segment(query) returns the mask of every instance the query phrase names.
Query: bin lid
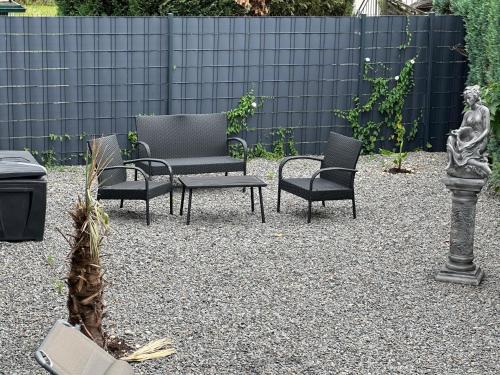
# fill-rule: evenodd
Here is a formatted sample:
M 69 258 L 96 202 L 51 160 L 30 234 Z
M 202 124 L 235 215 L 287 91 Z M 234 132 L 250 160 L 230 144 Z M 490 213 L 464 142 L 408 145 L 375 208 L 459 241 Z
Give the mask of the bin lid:
M 27 178 L 36 178 L 45 176 L 47 173 L 46 169 L 35 161 L 31 154 L 24 155 L 24 153 L 13 153 L 0 152 L 0 179 Z

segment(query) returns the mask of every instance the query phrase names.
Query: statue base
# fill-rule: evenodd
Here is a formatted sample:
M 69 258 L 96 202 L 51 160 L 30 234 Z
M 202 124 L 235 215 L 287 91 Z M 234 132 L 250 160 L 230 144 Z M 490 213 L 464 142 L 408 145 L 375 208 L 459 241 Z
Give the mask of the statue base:
M 484 272 L 481 268 L 476 266 L 476 269 L 471 271 L 458 271 L 449 269 L 446 264 L 445 264 L 435 277 L 435 280 L 444 282 L 448 282 L 464 284 L 478 286 L 481 282 L 484 276 Z
M 479 285 L 485 273 L 477 266 L 473 263 L 474 257 L 473 251 L 474 239 L 476 206 L 478 195 L 485 184 L 486 179 L 469 179 L 449 176 L 441 180 L 452 193 L 451 225 L 450 232 L 450 247 L 447 261 L 440 271 L 434 278 L 439 281 L 450 282 L 473 285 Z

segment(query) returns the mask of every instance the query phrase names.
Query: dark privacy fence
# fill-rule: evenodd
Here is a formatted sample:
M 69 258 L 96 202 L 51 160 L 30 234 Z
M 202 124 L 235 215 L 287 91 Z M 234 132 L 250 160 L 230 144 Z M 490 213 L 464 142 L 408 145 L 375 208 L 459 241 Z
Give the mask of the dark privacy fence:
M 349 124 L 334 115 L 332 110 L 351 108 L 353 96 L 367 97 L 370 86 L 361 80 L 365 57 L 372 63 L 384 63 L 386 76 L 395 76 L 405 61 L 416 56 L 415 73 L 416 85 L 405 109 L 405 120 L 420 119 L 417 137 L 411 146 L 424 148 L 429 142 L 435 150 L 443 150 L 447 131 L 459 125 L 462 107 L 461 98 L 466 70 L 466 59 L 454 48 L 463 43 L 464 32 L 461 18 L 453 16 L 386 16 L 381 17 L 266 17 L 262 18 L 164 17 L 61 17 L 48 18 L 0 17 L 0 149 L 29 149 L 50 157 L 54 154 L 63 161 L 76 160 L 85 149 L 85 140 L 92 135 L 116 133 L 123 148 L 128 147 L 127 133 L 135 130 L 136 114 L 203 113 L 227 111 L 236 105 L 241 95 L 253 88 L 258 96 L 272 96 L 249 123 L 252 130 L 245 135 L 249 143 L 271 144 L 278 128 L 291 128 L 300 153 L 320 153 L 330 129 L 351 135 Z

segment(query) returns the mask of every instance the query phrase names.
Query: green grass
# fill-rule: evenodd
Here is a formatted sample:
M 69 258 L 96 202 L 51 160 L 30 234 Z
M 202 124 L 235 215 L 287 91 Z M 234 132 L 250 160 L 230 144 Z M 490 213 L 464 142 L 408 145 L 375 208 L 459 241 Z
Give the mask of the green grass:
M 31 4 L 25 4 L 26 12 L 24 13 L 11 13 L 11 15 L 20 16 L 58 16 L 58 10 L 57 5 L 53 3 L 43 4 L 29 3 Z

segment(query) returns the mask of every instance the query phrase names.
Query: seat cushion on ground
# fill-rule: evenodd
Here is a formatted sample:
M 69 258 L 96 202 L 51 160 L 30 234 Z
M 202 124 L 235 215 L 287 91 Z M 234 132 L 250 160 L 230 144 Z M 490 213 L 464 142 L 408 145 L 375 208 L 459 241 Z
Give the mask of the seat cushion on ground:
M 147 198 L 153 198 L 167 193 L 171 190 L 171 186 L 170 182 L 160 181 L 149 181 L 149 196 L 146 195 L 145 180 L 139 180 L 137 181 L 126 181 L 113 185 L 100 187 L 98 191 L 98 199 L 133 199 L 144 200 Z
M 353 195 L 353 192 L 350 188 L 329 180 L 321 178 L 316 178 L 313 185 L 312 201 L 323 200 L 352 199 Z M 310 178 L 289 178 L 281 180 L 281 189 L 283 190 L 299 196 L 305 199 L 309 199 Z
M 243 171 L 245 167 L 245 161 L 228 156 L 213 156 L 209 157 L 178 158 L 166 159 L 164 160 L 172 167 L 173 174 L 177 175 L 196 174 L 204 173 L 227 172 Z M 151 174 L 149 168 L 149 163 L 145 162 L 140 162 L 135 164 L 147 173 L 154 175 L 163 175 L 168 174 L 166 167 L 162 164 L 157 162 L 151 162 Z

